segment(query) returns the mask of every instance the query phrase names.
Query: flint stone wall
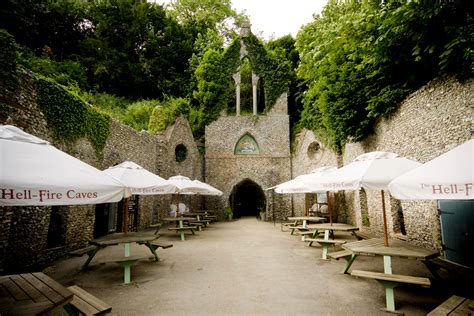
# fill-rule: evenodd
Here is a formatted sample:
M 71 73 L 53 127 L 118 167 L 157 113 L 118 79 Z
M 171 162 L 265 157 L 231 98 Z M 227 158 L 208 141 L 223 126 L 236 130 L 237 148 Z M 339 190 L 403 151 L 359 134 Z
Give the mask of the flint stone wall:
M 225 193 L 220 197 L 206 200 L 206 208 L 217 210 L 220 217 L 224 219 L 223 208 L 229 205 L 229 197 L 234 187 L 244 180 L 249 179 L 258 184 L 262 190 L 291 179 L 291 168 L 289 134 L 289 116 L 276 111 L 267 115 L 251 116 L 222 116 L 216 121 L 206 127 L 206 137 L 205 174 L 206 182 L 219 189 Z M 275 197 L 277 208 L 272 208 L 272 201 L 271 192 L 266 192 L 267 218 L 285 218 L 291 211 L 291 201 L 289 197 Z M 260 152 L 254 155 L 238 155 L 234 154 L 235 147 L 240 138 L 246 134 L 250 134 L 258 144 Z
M 23 70 L 20 87 L 15 91 L 10 91 L 0 83 L 0 124 L 10 124 L 21 128 L 25 131 L 48 141 L 58 148 L 95 167 L 102 170 L 126 160 L 131 160 L 152 172 L 166 178 L 178 173 L 193 178 L 202 179 L 202 157 L 199 153 L 187 121 L 180 119 L 165 132 L 154 135 L 144 132 L 138 132 L 112 119 L 111 132 L 103 152 L 103 158 L 98 158 L 88 139 L 80 139 L 73 144 L 63 144 L 52 139 L 53 134 L 36 102 L 37 95 L 32 74 Z M 59 211 L 65 222 L 65 243 L 63 247 L 48 249 L 46 245 L 51 211 L 51 207 L 0 207 L 0 273 L 38 270 L 70 251 L 84 246 L 94 237 L 95 205 L 61 207 Z M 167 216 L 172 196 L 168 195 L 162 196 L 139 196 L 140 213 L 138 230 L 143 230 L 163 216 Z M 184 143 L 188 150 L 187 159 L 177 164 L 174 155 L 174 148 L 177 143 Z
M 409 96 L 400 106 L 399 110 L 389 118 L 383 119 L 376 125 L 374 134 L 362 142 L 347 144 L 343 155 L 338 158 L 339 166 L 350 163 L 355 157 L 366 152 L 377 151 L 388 151 L 397 153 L 402 156 L 424 163 L 457 146 L 472 138 L 473 132 L 474 87 L 473 80 L 462 83 L 453 78 L 438 78 Z M 431 201 L 398 201 L 385 192 L 389 236 L 402 238 L 421 246 L 441 250 L 440 224 L 436 203 Z M 383 237 L 383 223 L 381 207 L 381 193 L 377 191 L 366 191 L 367 207 L 370 225 L 364 226 L 362 220 L 362 213 L 361 192 L 343 192 L 338 194 L 341 200 L 337 204 L 339 215 L 349 223 L 356 225 L 375 236 Z M 303 136 L 302 145 L 295 153 L 293 166 L 305 166 L 293 174 L 309 173 L 314 168 L 326 165 L 332 165 L 335 160 L 329 161 L 313 162 L 305 156 L 306 145 L 314 139 L 314 134 L 306 132 Z M 401 222 L 403 222 L 406 232 L 404 237 L 401 231 Z

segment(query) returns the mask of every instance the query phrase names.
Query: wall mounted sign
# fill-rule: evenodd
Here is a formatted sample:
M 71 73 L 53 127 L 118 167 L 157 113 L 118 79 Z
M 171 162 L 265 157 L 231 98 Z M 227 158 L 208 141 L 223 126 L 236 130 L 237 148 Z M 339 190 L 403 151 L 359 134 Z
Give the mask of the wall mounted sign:
M 245 155 L 252 154 L 259 154 L 259 148 L 257 143 L 253 137 L 248 134 L 246 134 L 240 138 L 235 147 L 234 153 L 237 154 L 241 154 Z

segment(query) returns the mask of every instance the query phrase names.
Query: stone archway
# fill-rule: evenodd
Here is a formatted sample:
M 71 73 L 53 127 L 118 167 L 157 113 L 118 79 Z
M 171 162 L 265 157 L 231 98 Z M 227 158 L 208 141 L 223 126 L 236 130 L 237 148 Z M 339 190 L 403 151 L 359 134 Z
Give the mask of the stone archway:
M 238 218 L 244 216 L 258 216 L 261 209 L 265 210 L 266 200 L 264 192 L 260 186 L 253 181 L 249 179 L 245 179 L 235 185 L 229 197 L 229 203 L 233 210 L 234 217 Z

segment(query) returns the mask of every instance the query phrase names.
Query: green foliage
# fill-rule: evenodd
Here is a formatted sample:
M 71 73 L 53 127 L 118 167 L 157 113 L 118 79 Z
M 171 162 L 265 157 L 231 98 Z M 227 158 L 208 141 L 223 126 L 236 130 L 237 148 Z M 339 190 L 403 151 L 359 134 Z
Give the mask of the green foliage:
M 0 81 L 3 81 L 7 87 L 14 89 L 18 86 L 17 70 L 18 56 L 17 46 L 13 36 L 9 34 L 6 30 L 0 29 Z
M 139 131 L 143 130 L 147 130 L 149 125 L 150 117 L 154 108 L 157 104 L 157 101 L 153 100 L 147 100 L 143 101 L 139 101 L 134 103 L 127 107 L 127 108 L 124 112 L 123 117 L 121 121 L 125 124 Z
M 81 98 L 50 79 L 38 75 L 36 82 L 38 97 L 38 103 L 49 125 L 52 127 L 55 139 L 66 142 L 73 142 L 82 137 L 86 137 L 90 140 L 98 155 L 100 156 L 110 132 L 110 117 L 97 111 L 85 103 Z
M 304 105 L 298 127 L 305 127 L 314 131 L 321 136 L 335 149 L 341 151 L 344 145 L 349 139 L 357 141 L 363 139 L 372 132 L 372 127 L 378 118 L 389 115 L 395 111 L 399 103 L 411 92 L 437 76 L 445 74 L 455 74 L 463 76 L 472 76 L 472 40 L 472 35 L 466 29 L 472 29 L 472 18 L 462 8 L 462 4 L 444 1 L 436 2 L 390 2 L 386 3 L 349 1 L 343 2 L 331 0 L 325 8 L 321 17 L 317 16 L 314 22 L 305 26 L 298 35 L 296 44 L 301 60 L 297 75 L 309 86 L 304 97 Z
M 63 60 L 61 63 L 50 59 L 47 55 L 39 57 L 36 56 L 26 49 L 23 49 L 21 56 L 21 63 L 24 67 L 29 69 L 36 73 L 43 75 L 43 76 L 52 78 L 61 85 L 76 87 L 80 89 L 87 89 L 87 78 L 85 70 L 80 63 L 70 60 Z
M 253 70 L 260 78 L 264 78 L 265 104 L 266 110 L 269 110 L 274 104 L 281 94 L 288 91 L 288 87 L 290 80 L 290 64 L 286 58 L 282 58 L 276 54 L 269 54 L 262 43 L 253 34 L 249 34 L 249 36 L 242 38 L 247 47 L 251 66 Z

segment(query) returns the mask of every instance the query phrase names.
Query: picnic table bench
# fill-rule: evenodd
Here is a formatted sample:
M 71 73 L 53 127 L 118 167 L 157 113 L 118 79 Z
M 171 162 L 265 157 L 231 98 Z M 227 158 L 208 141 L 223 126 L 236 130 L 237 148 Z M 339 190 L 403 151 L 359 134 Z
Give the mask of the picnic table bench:
M 33 273 L 28 273 L 0 276 L 0 315 L 47 315 L 58 312 L 73 299 L 73 293 L 59 283 L 42 272 L 37 272 Z
M 365 278 L 374 279 L 378 281 L 383 285 L 386 290 L 386 309 L 382 309 L 390 312 L 395 312 L 395 308 L 394 295 L 393 289 L 398 286 L 402 284 L 409 284 L 420 285 L 424 287 L 430 287 L 431 284 L 430 279 L 423 277 L 410 276 L 397 274 L 392 274 L 377 272 L 357 270 L 353 270 L 351 273 L 352 276 Z
M 459 296 L 453 295 L 437 307 L 434 310 L 427 314 L 427 316 L 434 316 L 455 315 L 474 315 L 474 300 Z
M 79 312 L 84 315 L 100 315 L 111 312 L 112 307 L 98 298 L 76 285 L 67 287 L 69 288 L 67 289 L 73 293 L 73 298 L 69 305 L 71 306 L 66 305 L 65 308 L 69 315 L 78 315 L 78 311 Z
M 330 239 L 312 238 L 306 238 L 305 241 L 309 241 L 310 242 L 309 246 L 310 245 L 314 242 L 318 242 L 322 247 L 323 252 L 322 257 L 322 259 L 327 260 L 328 250 L 329 246 L 334 246 L 341 245 L 347 242 L 345 241 L 347 240 L 338 240 Z

